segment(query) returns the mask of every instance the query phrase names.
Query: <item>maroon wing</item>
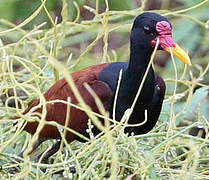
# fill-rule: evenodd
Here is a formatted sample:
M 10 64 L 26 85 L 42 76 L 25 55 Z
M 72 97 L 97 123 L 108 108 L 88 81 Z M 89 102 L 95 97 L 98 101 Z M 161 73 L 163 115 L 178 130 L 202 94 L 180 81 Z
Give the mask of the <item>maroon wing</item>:
M 103 103 L 106 110 L 108 110 L 111 106 L 111 102 L 113 95 L 113 93 L 108 84 L 104 82 L 98 80 L 99 73 L 109 64 L 101 64 L 76 72 L 72 74 L 75 84 L 87 105 L 89 105 L 94 112 L 99 112 L 94 99 L 90 94 L 86 88 L 84 87 L 84 83 L 86 83 L 92 88 Z M 46 101 L 56 100 L 57 99 L 67 101 L 68 97 L 70 97 L 73 104 L 79 104 L 73 93 L 71 89 L 65 79 L 61 79 L 56 83 L 44 94 Z M 82 111 L 72 107 L 70 109 L 70 118 L 69 122 L 68 127 L 82 134 L 86 132 L 88 120 L 88 116 Z M 55 103 L 47 104 L 47 108 L 46 121 L 54 121 L 64 126 L 66 118 L 67 105 L 59 102 L 60 103 Z M 45 125 L 40 134 L 39 135 L 39 139 L 56 139 L 60 138 L 60 134 L 58 130 L 55 126 Z M 38 122 L 31 122 L 26 124 L 25 130 L 32 134 L 34 134 L 38 126 Z M 67 132 L 66 138 L 69 142 L 73 141 L 76 137 L 73 133 Z M 35 100 L 25 111 L 24 113 L 26 113 L 33 107 L 39 104 L 39 100 Z M 42 108 L 40 108 L 35 111 L 42 113 Z

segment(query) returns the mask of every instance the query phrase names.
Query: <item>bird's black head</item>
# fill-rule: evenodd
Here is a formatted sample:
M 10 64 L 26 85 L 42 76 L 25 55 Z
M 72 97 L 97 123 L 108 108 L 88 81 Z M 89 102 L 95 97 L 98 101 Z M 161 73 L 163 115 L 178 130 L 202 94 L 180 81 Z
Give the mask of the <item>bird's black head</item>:
M 191 64 L 188 54 L 182 49 L 178 46 L 176 42 L 172 39 L 172 28 L 171 24 L 168 20 L 168 19 L 158 14 L 149 12 L 146 12 L 142 14 L 138 16 L 137 16 L 134 22 L 131 33 L 131 51 L 135 53 L 138 51 L 142 50 L 147 53 L 151 53 L 153 51 L 157 41 L 157 38 L 159 38 L 159 44 L 158 49 L 163 50 L 170 52 L 170 48 L 172 48 L 173 52 L 173 54 L 187 64 Z
M 146 12 L 136 17 L 132 29 L 131 38 L 131 42 L 135 44 L 134 45 L 136 44 L 142 48 L 152 51 L 154 47 L 154 42 L 159 35 L 159 33 L 157 29 L 157 23 L 159 27 L 159 23 L 164 24 L 164 32 L 165 30 L 167 34 L 171 35 L 171 31 L 172 31 L 171 25 L 167 18 L 164 17 L 158 14 L 149 12 Z M 162 49 L 161 47 L 158 48 Z

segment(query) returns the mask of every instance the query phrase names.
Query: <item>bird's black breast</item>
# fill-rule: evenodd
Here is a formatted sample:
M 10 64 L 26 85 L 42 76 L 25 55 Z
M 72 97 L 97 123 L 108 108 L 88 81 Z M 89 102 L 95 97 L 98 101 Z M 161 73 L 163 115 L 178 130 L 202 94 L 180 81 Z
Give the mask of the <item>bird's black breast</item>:
M 128 67 L 128 63 L 123 62 L 121 63 L 113 63 L 108 66 L 101 71 L 99 75 L 99 80 L 100 80 L 108 84 L 111 88 L 114 95 L 116 90 L 118 82 L 119 73 L 122 68 L 123 71 L 122 78 L 118 95 L 117 97 L 116 110 L 115 115 L 116 113 L 116 120 L 120 121 L 125 111 L 129 108 L 130 108 L 134 100 L 140 84 L 144 74 L 143 68 L 136 72 L 130 72 L 129 70 L 127 71 Z M 154 74 L 153 69 L 150 69 L 149 73 L 143 86 L 142 90 L 138 99 L 131 117 L 129 122 L 133 124 L 141 121 L 144 119 L 141 114 L 143 113 L 144 116 L 144 110 L 147 106 L 152 100 L 152 98 L 154 91 Z M 112 108 L 111 106 L 110 112 L 112 112 Z M 112 103 L 113 101 L 115 99 L 112 99 Z

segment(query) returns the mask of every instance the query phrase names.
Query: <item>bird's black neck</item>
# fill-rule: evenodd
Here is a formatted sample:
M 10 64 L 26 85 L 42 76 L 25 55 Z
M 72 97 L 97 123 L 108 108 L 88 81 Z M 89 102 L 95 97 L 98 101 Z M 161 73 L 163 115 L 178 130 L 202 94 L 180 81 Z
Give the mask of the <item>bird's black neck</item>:
M 153 50 L 140 47 L 140 45 L 135 42 L 131 42 L 130 53 L 130 58 L 128 70 L 129 71 L 133 73 L 137 73 L 138 75 L 142 71 L 146 71 L 148 64 L 149 64 L 152 52 L 152 51 Z
M 143 77 L 150 61 L 152 52 L 152 49 L 149 49 L 143 48 L 138 44 L 136 42 L 132 42 L 131 40 L 130 53 L 130 58 L 129 65 L 127 69 L 123 74 L 123 78 L 126 82 L 127 83 L 124 83 L 128 85 L 127 81 L 130 81 L 130 84 L 134 85 L 135 88 L 138 89 L 138 85 L 140 84 Z M 150 67 L 149 74 L 154 74 L 152 67 Z M 146 77 L 149 78 L 153 78 L 151 77 Z M 130 88 L 129 86 L 128 88 Z
M 151 51 L 146 50 L 135 47 L 131 47 L 130 61 L 127 69 L 123 74 L 120 88 L 117 102 L 118 106 L 116 112 L 117 119 L 120 119 L 126 109 L 131 107 L 132 104 L 140 85 L 151 58 Z M 148 74 L 144 83 L 138 99 L 135 108 L 139 109 L 144 108 L 151 102 L 153 93 L 154 91 L 154 71 L 151 66 L 148 73 Z M 133 113 L 137 116 L 138 110 Z

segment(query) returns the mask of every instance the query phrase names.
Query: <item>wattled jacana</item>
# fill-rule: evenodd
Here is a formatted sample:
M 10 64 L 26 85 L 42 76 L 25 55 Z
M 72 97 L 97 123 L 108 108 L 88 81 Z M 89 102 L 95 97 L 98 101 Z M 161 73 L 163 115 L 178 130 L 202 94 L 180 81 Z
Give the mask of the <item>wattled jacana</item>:
M 103 104 L 106 110 L 112 114 L 113 102 L 118 81 L 119 71 L 123 69 L 121 82 L 117 100 L 115 115 L 117 121 L 120 121 L 125 111 L 131 107 L 149 62 L 158 38 L 159 38 L 159 50 L 164 50 L 170 52 L 170 47 L 172 50 L 174 55 L 187 64 L 191 65 L 190 59 L 187 53 L 177 45 L 172 38 L 172 27 L 169 21 L 164 17 L 158 14 L 147 12 L 136 17 L 132 28 L 130 40 L 130 58 L 129 62 L 123 62 L 107 63 L 93 66 L 79 71 L 72 74 L 75 84 L 87 105 L 89 105 L 94 112 L 99 112 L 94 99 L 84 85 L 85 82 L 93 89 Z M 147 110 L 147 120 L 145 124 L 135 127 L 125 127 L 125 133 L 143 134 L 148 132 L 153 128 L 157 121 L 160 114 L 165 92 L 165 84 L 162 78 L 154 73 L 152 66 L 148 73 L 145 81 L 132 113 L 128 121 L 128 124 L 137 124 L 144 121 L 145 115 L 145 110 Z M 78 104 L 78 103 L 71 89 L 65 79 L 61 79 L 50 88 L 44 95 L 46 101 L 49 101 L 58 99 L 67 101 L 67 98 L 70 97 L 73 104 Z M 88 137 L 86 130 L 88 127 L 88 116 L 81 110 L 71 107 L 68 127 Z M 59 102 L 60 103 L 55 103 L 47 104 L 47 108 L 46 121 L 55 121 L 64 126 L 66 118 L 67 105 Z M 39 135 L 40 142 L 49 139 L 60 139 L 61 137 L 57 128 L 49 125 L 45 125 Z M 35 133 L 39 122 L 28 122 L 24 129 L 31 134 Z M 80 140 L 80 138 L 71 132 L 67 132 L 66 137 L 67 141 Z M 57 151 L 60 143 L 59 142 L 52 148 L 51 152 L 44 158 L 47 158 Z M 39 104 L 39 100 L 35 100 L 24 112 L 26 114 L 33 107 Z M 42 108 L 38 108 L 36 112 L 42 113 Z M 93 133 L 98 133 L 99 131 L 95 127 Z

